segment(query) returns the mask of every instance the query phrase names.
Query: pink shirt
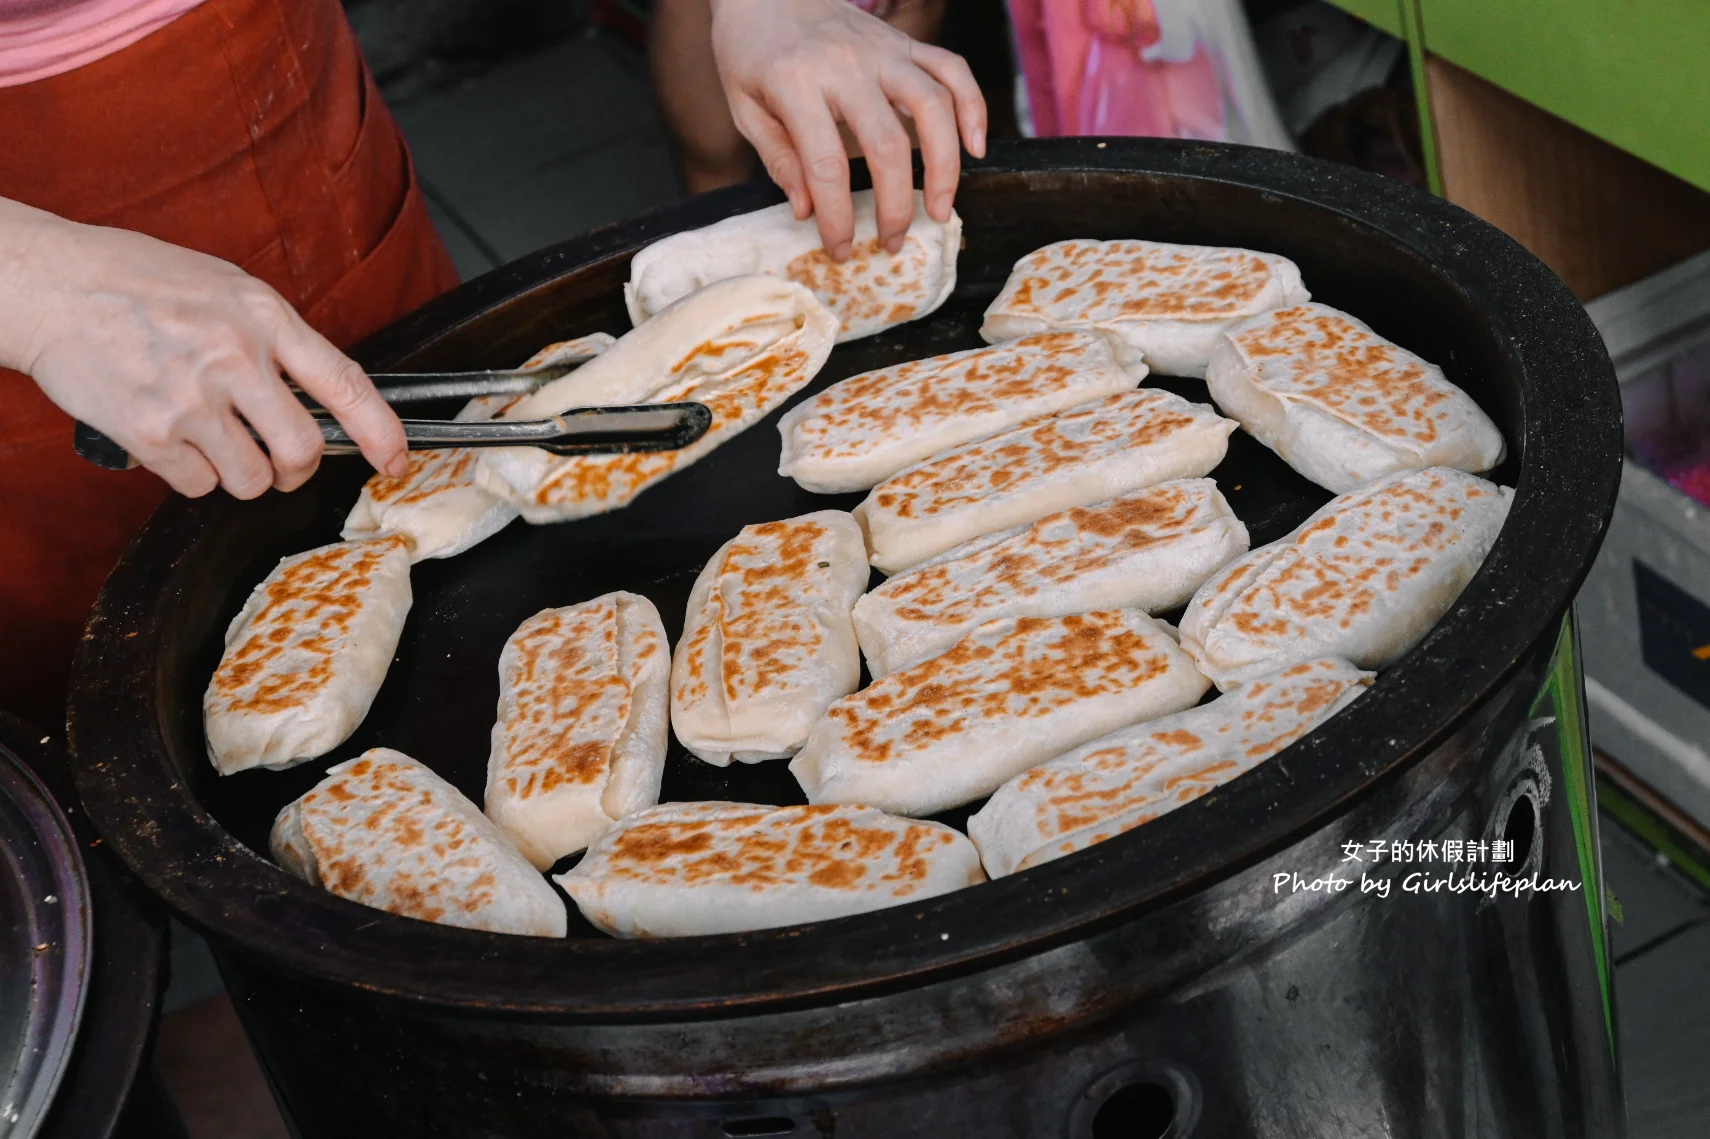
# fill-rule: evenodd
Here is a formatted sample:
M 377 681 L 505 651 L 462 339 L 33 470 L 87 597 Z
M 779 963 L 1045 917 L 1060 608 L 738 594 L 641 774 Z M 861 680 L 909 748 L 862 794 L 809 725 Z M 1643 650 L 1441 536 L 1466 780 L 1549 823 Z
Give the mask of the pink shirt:
M 115 52 L 147 36 L 199 4 L 203 0 L 0 0 L 0 86 L 19 85 L 69 71 Z

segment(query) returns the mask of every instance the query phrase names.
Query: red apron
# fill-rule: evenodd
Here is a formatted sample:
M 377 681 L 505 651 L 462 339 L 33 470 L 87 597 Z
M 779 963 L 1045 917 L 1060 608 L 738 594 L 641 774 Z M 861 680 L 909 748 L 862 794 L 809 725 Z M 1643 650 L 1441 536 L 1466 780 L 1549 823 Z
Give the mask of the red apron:
M 0 195 L 77 221 L 129 229 L 228 260 L 272 285 L 334 343 L 348 345 L 456 284 L 457 275 L 427 213 L 404 142 L 365 65 L 338 0 L 208 0 L 164 28 L 113 55 L 66 74 L 0 91 Z M 0 706 L 50 728 L 63 722 L 65 689 L 75 644 L 102 582 L 142 522 L 168 491 L 149 472 L 103 472 L 74 457 L 70 422 L 25 376 L 0 368 Z

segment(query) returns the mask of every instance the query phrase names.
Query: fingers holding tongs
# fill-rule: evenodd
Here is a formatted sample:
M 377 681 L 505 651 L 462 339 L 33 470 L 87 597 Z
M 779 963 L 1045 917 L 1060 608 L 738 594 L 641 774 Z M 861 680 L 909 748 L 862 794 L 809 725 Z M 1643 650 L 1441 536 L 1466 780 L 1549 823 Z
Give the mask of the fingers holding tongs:
M 689 401 L 660 404 L 572 409 L 544 419 L 471 421 L 402 419 L 409 450 L 470 447 L 533 446 L 561 455 L 621 453 L 674 450 L 696 443 L 710 428 L 713 414 L 705 405 Z M 383 373 L 371 375 L 383 400 L 398 407 L 438 400 L 529 394 L 581 365 L 583 357 L 523 369 L 450 373 Z M 80 421 L 73 436 L 76 453 L 98 466 L 124 470 L 136 463 L 116 442 Z M 328 454 L 355 453 L 359 450 L 339 423 L 321 408 L 312 405 Z

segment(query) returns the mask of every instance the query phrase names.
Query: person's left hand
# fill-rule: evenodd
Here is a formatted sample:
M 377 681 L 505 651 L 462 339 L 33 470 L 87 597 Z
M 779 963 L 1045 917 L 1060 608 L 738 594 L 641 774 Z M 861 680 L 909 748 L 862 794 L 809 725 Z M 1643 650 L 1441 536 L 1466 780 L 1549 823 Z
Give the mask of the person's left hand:
M 872 175 L 879 239 L 893 252 L 899 250 L 914 210 L 911 145 L 901 116 L 909 117 L 919 138 L 925 171 L 924 197 L 930 217 L 948 221 L 960 170 L 960 142 L 977 158 L 985 152 L 986 106 L 966 61 L 952 52 L 915 41 L 846 0 L 713 0 L 713 49 L 737 129 L 755 146 L 771 178 L 786 192 L 797 218 L 815 216 L 824 246 L 834 259 L 844 260 L 852 250 L 853 220 L 847 157 L 837 125 L 843 122 L 859 143 Z

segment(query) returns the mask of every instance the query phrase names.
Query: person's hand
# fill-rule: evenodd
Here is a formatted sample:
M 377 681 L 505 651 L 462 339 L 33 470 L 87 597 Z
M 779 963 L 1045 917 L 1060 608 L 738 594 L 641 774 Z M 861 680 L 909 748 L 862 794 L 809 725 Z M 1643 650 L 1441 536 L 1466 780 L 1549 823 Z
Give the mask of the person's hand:
M 915 41 L 846 0 L 713 0 L 713 49 L 737 129 L 754 145 L 772 179 L 785 191 L 798 219 L 814 214 L 826 250 L 838 261 L 848 256 L 854 233 L 847 158 L 837 124 L 847 125 L 868 161 L 874 187 L 879 238 L 893 252 L 899 249 L 914 210 L 910 139 L 900 116 L 908 116 L 919 139 L 925 171 L 924 197 L 929 215 L 940 222 L 949 218 L 960 167 L 959 139 L 975 157 L 985 154 L 985 102 L 966 63 L 954 53 Z
M 124 230 L 81 225 L 0 200 L 0 364 L 25 372 L 65 411 L 105 433 L 182 494 L 198 497 L 221 485 L 236 498 L 255 498 L 272 486 L 287 491 L 302 485 L 318 466 L 323 445 L 319 427 L 281 378 L 285 374 L 336 416 L 377 469 L 400 475 L 408 468 L 402 426 L 360 367 L 307 325 L 278 292 L 226 262 Z M 267 450 L 254 441 L 244 424 L 254 426 Z

